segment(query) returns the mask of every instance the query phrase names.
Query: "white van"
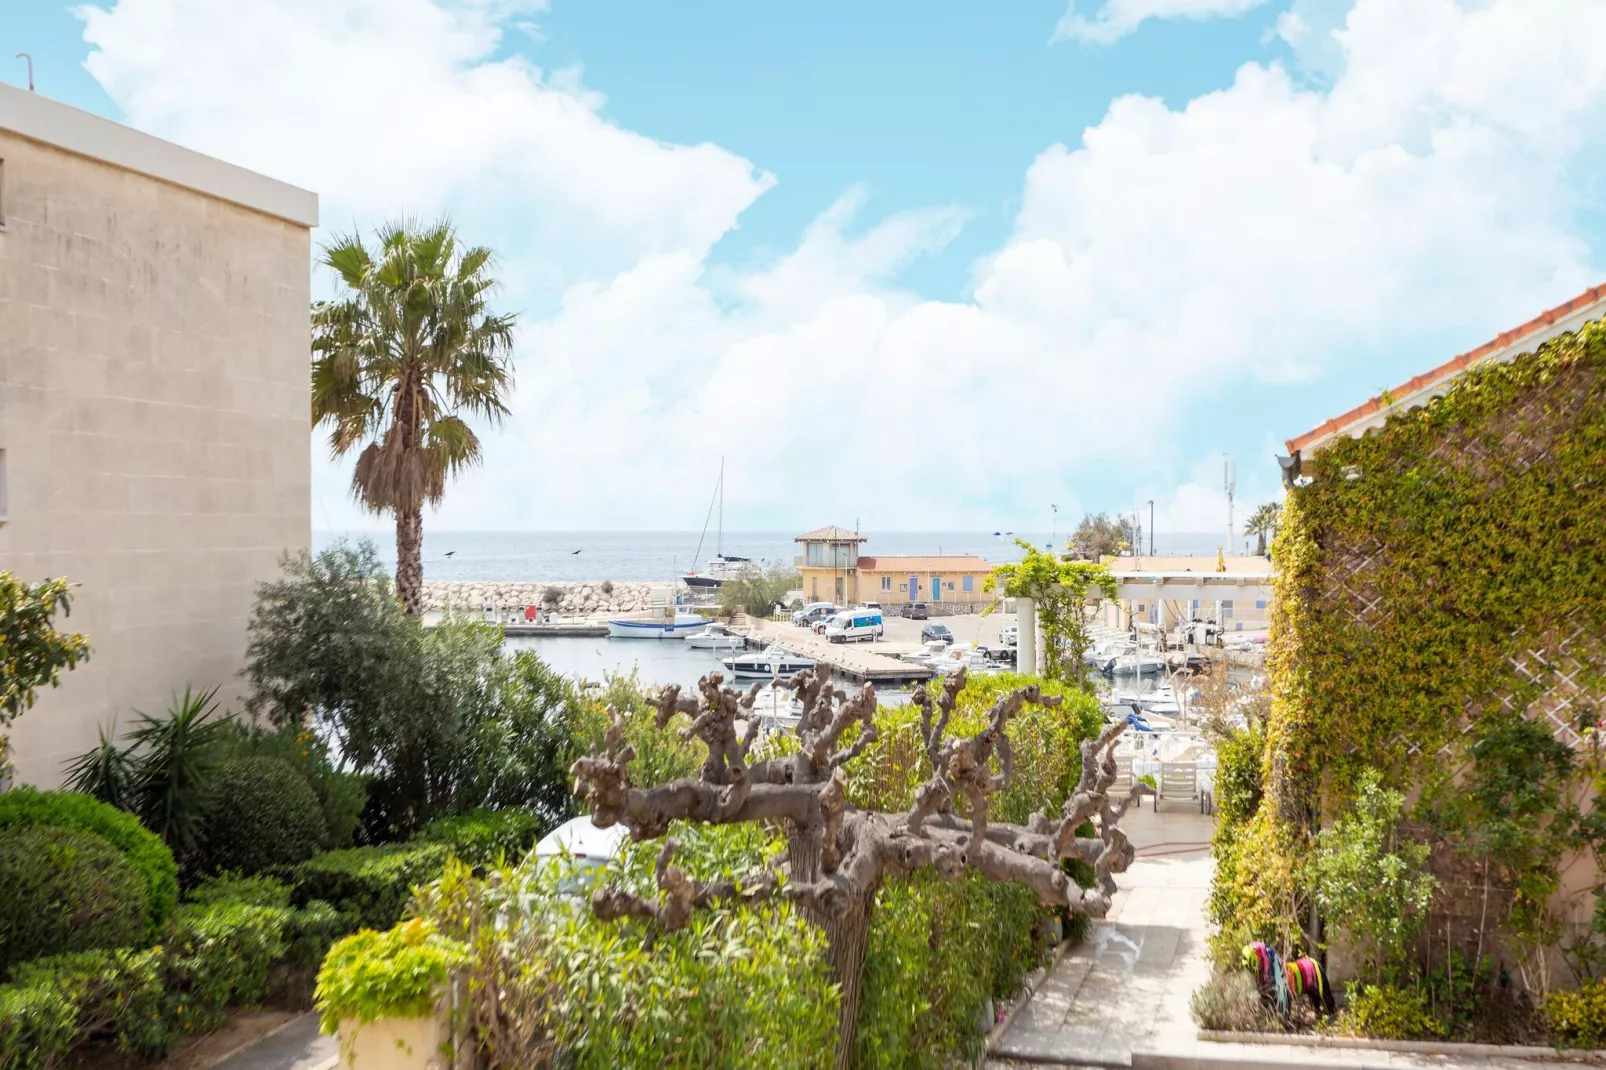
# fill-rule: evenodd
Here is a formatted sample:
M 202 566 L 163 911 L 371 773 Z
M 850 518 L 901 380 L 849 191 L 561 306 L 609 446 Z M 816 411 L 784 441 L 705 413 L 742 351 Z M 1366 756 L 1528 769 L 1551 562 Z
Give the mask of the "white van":
M 862 640 L 874 640 L 880 638 L 884 632 L 883 614 L 878 610 L 865 610 L 861 609 L 839 614 L 829 620 L 824 629 L 824 635 L 830 642 L 842 642 Z

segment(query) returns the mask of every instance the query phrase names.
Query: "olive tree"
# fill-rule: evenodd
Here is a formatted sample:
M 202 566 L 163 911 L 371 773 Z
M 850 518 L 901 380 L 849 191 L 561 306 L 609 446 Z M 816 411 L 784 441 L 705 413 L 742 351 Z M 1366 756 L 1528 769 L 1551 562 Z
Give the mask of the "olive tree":
M 706 758 L 697 774 L 646 787 L 631 782 L 634 748 L 624 740 L 624 722 L 616 713 L 601 745 L 571 765 L 575 793 L 590 802 L 597 827 L 624 825 L 636 841 L 664 838 L 674 820 L 711 824 L 760 822 L 780 827 L 786 838 L 785 860 L 736 880 L 695 881 L 673 863 L 678 841 L 666 837 L 656 862 L 657 898 L 649 898 L 612 884 L 594 891 L 591 906 L 601 918 L 645 917 L 672 931 L 685 926 L 697 909 L 723 902 L 789 901 L 826 933 L 829 961 L 842 992 L 835 1061 L 838 1068 L 850 1065 L 871 912 L 879 887 L 926 869 L 952 881 L 972 871 L 994 881 L 1016 881 L 1032 889 L 1042 904 L 1103 916 L 1116 887 L 1111 876 L 1126 869 L 1135 855 L 1118 822 L 1143 785 L 1114 800 L 1108 792 L 1117 774 L 1112 752 L 1123 723 L 1081 743 L 1081 777 L 1057 814 L 1034 813 L 1021 825 L 990 821 L 989 799 L 1008 786 L 1013 768 L 1009 724 L 1029 703 L 1052 707 L 1062 701 L 1031 684 L 1005 693 L 988 710 L 985 727 L 969 737 L 950 737 L 947 730 L 965 683 L 963 671 L 948 676 L 937 690 L 916 692 L 925 778 L 907 812 L 863 810 L 847 803 L 848 767 L 876 741 L 876 694 L 868 684 L 851 695 L 834 687 L 826 670 L 800 673 L 789 682 L 802 707 L 800 720 L 785 745 L 765 748 L 786 754 L 750 762 L 761 720 L 752 712 L 760 684 L 742 693 L 724 687 L 718 672 L 700 680 L 697 698 L 682 697 L 678 685 L 665 688 L 653 701 L 659 731 L 683 714 L 688 720 L 679 735 L 706 744 Z M 1091 865 L 1098 880 L 1092 888 L 1081 888 L 1065 871 L 1067 858 Z

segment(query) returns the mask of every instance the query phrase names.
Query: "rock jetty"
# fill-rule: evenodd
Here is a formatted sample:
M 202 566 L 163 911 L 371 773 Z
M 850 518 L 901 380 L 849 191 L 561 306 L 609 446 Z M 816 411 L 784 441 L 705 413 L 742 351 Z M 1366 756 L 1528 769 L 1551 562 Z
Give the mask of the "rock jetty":
M 443 610 L 448 602 L 457 610 L 477 612 L 489 604 L 503 610 L 533 606 L 561 615 L 578 615 L 639 612 L 653 607 L 656 587 L 659 605 L 673 593 L 669 585 L 644 582 L 582 581 L 519 582 L 458 580 L 454 581 L 425 581 L 423 593 L 426 612 Z

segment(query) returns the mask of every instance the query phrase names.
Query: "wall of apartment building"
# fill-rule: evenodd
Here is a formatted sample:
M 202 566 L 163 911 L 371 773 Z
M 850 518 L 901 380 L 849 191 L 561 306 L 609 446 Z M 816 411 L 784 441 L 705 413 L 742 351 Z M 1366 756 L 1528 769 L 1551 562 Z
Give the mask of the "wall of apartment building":
M 59 783 L 63 762 L 94 745 L 99 727 L 165 709 L 174 690 L 217 687 L 224 706 L 237 706 L 254 585 L 277 574 L 277 556 L 309 546 L 309 375 L 310 227 L 316 223 L 316 196 L 9 87 L 0 87 L 0 527 L 0 567 L 30 581 L 65 576 L 74 584 L 70 628 L 88 634 L 93 654 L 13 725 L 10 735 L 17 780 L 48 786 Z

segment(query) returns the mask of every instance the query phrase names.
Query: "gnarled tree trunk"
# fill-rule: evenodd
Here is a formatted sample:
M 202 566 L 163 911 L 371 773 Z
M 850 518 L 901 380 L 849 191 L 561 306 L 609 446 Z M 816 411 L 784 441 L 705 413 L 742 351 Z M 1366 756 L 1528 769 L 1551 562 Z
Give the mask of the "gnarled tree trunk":
M 867 950 L 869 928 L 876 889 L 872 890 L 840 915 L 808 907 L 801 907 L 803 915 L 824 931 L 827 938 L 827 957 L 841 990 L 839 1009 L 837 1042 L 833 1063 L 835 1070 L 851 1070 L 862 989 L 862 973 Z M 820 842 L 795 831 L 788 839 L 787 857 L 789 869 L 794 878 L 811 882 L 818 881 L 822 876 Z

